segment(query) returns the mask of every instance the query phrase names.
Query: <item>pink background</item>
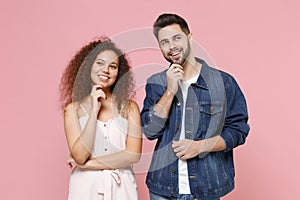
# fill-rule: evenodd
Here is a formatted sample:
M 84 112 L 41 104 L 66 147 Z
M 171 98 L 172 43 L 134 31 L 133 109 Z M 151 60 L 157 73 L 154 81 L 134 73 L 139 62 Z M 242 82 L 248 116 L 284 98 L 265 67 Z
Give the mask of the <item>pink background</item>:
M 300 106 L 299 80 L 300 66 L 299 57 L 300 47 L 300 3 L 296 0 L 257 0 L 247 1 L 233 0 L 211 1 L 197 0 L 177 1 L 147 1 L 143 0 L 125 1 L 110 1 L 33 0 L 21 1 L 11 0 L 0 3 L 1 82 L 1 136 L 0 199 L 62 200 L 67 198 L 68 182 L 70 171 L 65 164 L 66 156 L 68 151 L 64 134 L 62 114 L 58 108 L 58 86 L 62 72 L 73 54 L 82 46 L 98 35 L 114 36 L 136 28 L 150 27 L 157 16 L 163 12 L 175 12 L 184 17 L 189 23 L 195 41 L 203 46 L 218 68 L 231 73 L 238 81 L 248 101 L 251 129 L 246 145 L 235 149 L 236 179 L 236 189 L 223 200 L 267 200 L 298 199 L 296 194 L 300 188 L 300 151 L 298 146 L 300 138 L 299 118 Z M 130 55 L 131 64 L 135 67 L 153 62 L 165 64 L 159 52 L 150 50 L 142 52 L 135 52 Z M 148 199 L 147 189 L 144 183 L 145 173 L 141 169 L 137 176 L 140 199 Z M 151 152 L 153 144 L 144 139 L 144 153 Z M 140 106 L 143 98 L 143 85 L 141 85 L 136 98 Z M 147 165 L 147 158 L 137 165 L 139 169 Z M 136 38 L 147 41 L 154 38 Z

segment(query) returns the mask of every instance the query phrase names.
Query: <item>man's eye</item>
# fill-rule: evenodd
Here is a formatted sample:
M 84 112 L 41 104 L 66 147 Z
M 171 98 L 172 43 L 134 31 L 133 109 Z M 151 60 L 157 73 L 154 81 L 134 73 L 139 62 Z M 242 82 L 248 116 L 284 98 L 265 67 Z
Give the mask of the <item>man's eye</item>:
M 166 41 L 162 41 L 161 44 L 163 46 L 167 45 L 169 43 Z
M 177 36 L 176 35 L 175 40 L 180 40 L 181 38 L 181 36 Z

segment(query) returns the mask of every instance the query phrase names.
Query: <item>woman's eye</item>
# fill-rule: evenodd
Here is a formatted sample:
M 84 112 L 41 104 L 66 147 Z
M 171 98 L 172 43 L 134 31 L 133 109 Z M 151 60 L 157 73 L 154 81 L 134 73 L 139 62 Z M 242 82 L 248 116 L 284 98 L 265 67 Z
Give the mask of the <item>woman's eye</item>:
M 104 62 L 96 62 L 97 65 L 101 65 L 102 67 L 103 63 Z
M 115 65 L 110 65 L 111 68 L 116 69 L 117 69 L 117 66 Z

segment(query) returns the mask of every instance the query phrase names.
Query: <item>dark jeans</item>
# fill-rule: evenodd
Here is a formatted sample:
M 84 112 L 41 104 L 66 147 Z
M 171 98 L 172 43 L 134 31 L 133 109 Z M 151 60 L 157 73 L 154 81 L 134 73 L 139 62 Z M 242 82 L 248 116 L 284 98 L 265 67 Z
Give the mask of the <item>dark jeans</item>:
M 177 198 L 164 196 L 151 192 L 149 192 L 150 196 L 150 200 L 197 200 L 196 198 L 192 198 L 194 197 L 190 194 L 180 194 Z M 217 199 L 209 199 L 212 200 L 219 200 L 219 198 Z

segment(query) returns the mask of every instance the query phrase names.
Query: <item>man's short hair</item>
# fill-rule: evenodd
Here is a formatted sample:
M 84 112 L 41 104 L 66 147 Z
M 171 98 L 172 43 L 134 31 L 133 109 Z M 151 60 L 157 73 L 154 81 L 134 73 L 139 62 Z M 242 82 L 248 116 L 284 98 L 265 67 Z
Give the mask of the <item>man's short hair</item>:
M 190 32 L 187 22 L 181 17 L 175 14 L 165 13 L 166 14 L 162 14 L 158 17 L 153 26 L 153 33 L 158 41 L 158 33 L 160 30 L 161 29 L 167 26 L 175 24 L 178 24 L 182 30 L 187 36 Z

